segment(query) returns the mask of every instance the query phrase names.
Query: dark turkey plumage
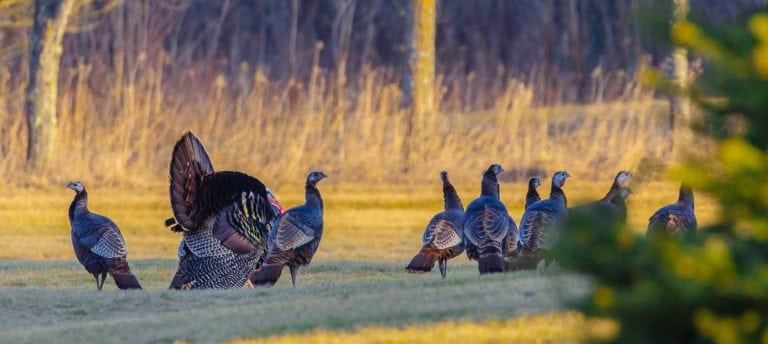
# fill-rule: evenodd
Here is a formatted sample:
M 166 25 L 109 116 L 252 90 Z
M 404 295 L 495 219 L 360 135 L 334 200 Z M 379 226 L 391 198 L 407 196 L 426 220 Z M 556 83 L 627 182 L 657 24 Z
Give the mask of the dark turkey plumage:
M 539 178 L 534 177 L 530 179 L 528 185 L 528 190 L 526 195 L 525 210 L 532 204 L 542 199 L 541 198 L 537 190 L 537 189 L 541 184 Z
M 250 274 L 263 260 L 272 223 L 282 208 L 262 182 L 241 172 L 215 172 L 203 144 L 189 131 L 175 144 L 170 167 L 170 197 L 174 218 L 166 220 L 166 224 L 174 231 L 184 233 L 179 248 L 179 266 L 169 288 L 178 289 L 233 288 L 244 286 Z
M 322 172 L 315 171 L 308 175 L 305 185 L 305 204 L 289 209 L 278 218 L 276 227 L 269 235 L 269 251 L 264 264 L 249 278 L 252 285 L 256 287 L 262 286 L 267 287 L 274 285 L 280 277 L 284 266 L 288 266 L 291 274 L 292 284 L 296 286 L 296 278 L 299 267 L 309 265 L 318 248 L 323 232 L 323 202 L 316 184 L 327 176 Z
M 622 187 L 617 194 L 611 200 L 612 205 L 614 206 L 616 217 L 617 223 L 622 225 L 626 224 L 628 215 L 627 213 L 626 198 L 633 193 L 632 189 L 626 187 Z
M 557 242 L 561 228 L 568 216 L 566 196 L 562 188 L 570 175 L 565 171 L 559 171 L 552 176 L 552 184 L 549 199 L 538 201 L 532 204 L 525 210 L 520 226 L 520 250 L 515 267 L 511 267 L 512 270 L 535 268 L 539 261 L 544 257 L 544 253 Z
M 504 257 L 505 261 L 505 271 L 513 271 L 517 270 L 517 257 L 522 249 L 522 245 L 520 241 L 518 230 L 515 225 L 514 230 L 510 230 L 504 244 L 505 248 L 505 253 Z M 536 189 L 541 185 L 540 178 L 534 177 L 529 179 L 524 209 L 527 209 L 530 205 L 542 199 Z M 510 221 L 514 226 L 514 219 Z
M 647 231 L 647 235 L 654 233 L 666 233 L 666 235 L 673 237 L 684 237 L 696 235 L 697 229 L 697 222 L 694 209 L 694 196 L 691 187 L 683 183 L 680 187 L 678 200 L 676 203 L 665 206 L 656 211 L 650 218 Z
M 77 193 L 69 208 L 69 218 L 71 226 L 71 237 L 77 260 L 95 277 L 97 290 L 102 289 L 107 274 L 111 275 L 119 289 L 141 289 L 139 282 L 131 271 L 127 261 L 127 253 L 125 241 L 117 225 L 107 217 L 90 212 L 87 207 L 88 195 L 84 185 L 79 182 L 72 182 L 67 186 Z
M 573 215 L 579 218 L 589 217 L 591 220 L 606 221 L 608 225 L 622 225 L 626 223 L 627 212 L 625 200 L 632 192 L 626 185 L 631 177 L 631 173 L 624 171 L 620 171 L 616 176 L 610 188 L 603 198 L 597 201 L 569 208 L 569 212 Z
M 464 250 L 464 244 L 462 238 L 462 224 L 464 217 L 464 209 L 460 199 L 453 185 L 449 181 L 447 172 L 441 172 L 440 176 L 443 184 L 444 211 L 439 213 L 432 218 L 423 233 L 422 242 L 423 246 L 419 252 L 406 267 L 406 271 L 413 273 L 422 273 L 431 271 L 437 261 L 442 278 L 446 277 L 448 260 L 461 254 Z
M 470 203 L 466 211 L 463 223 L 463 232 L 468 258 L 478 261 L 478 267 L 481 274 L 503 272 L 505 265 L 503 258 L 505 246 L 510 229 L 516 231 L 516 227 L 506 208 L 499 198 L 499 187 L 497 177 L 503 170 L 499 165 L 493 164 L 484 172 L 481 187 L 481 196 Z

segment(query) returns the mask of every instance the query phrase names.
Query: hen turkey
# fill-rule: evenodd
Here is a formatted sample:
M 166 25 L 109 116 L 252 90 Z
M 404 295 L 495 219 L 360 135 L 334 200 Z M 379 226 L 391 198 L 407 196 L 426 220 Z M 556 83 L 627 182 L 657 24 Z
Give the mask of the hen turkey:
M 274 285 L 279 278 L 285 265 L 289 267 L 291 275 L 292 285 L 296 285 L 297 272 L 300 266 L 305 266 L 309 264 L 318 248 L 323 232 L 323 202 L 319 191 L 316 185 L 319 181 L 327 177 L 323 172 L 316 171 L 310 173 L 307 177 L 305 185 L 305 204 L 289 209 L 278 218 L 276 227 L 269 235 L 269 250 L 264 264 L 250 277 L 250 281 L 254 287 L 260 286 L 267 287 Z
M 654 233 L 664 233 L 672 237 L 684 237 L 696 235 L 697 229 L 697 222 L 694 209 L 694 197 L 692 188 L 684 183 L 680 185 L 678 201 L 676 203 L 665 206 L 656 211 L 650 218 L 647 231 L 647 235 Z
M 566 180 L 570 175 L 565 171 L 559 171 L 552 176 L 552 184 L 549 199 L 541 200 L 530 205 L 525 211 L 520 226 L 520 251 L 518 255 L 517 265 L 511 269 L 530 269 L 535 268 L 539 261 L 543 258 L 546 251 L 554 246 L 558 239 L 560 230 L 568 216 L 566 195 L 563 190 Z
M 435 215 L 428 224 L 422 236 L 422 248 L 406 267 L 406 271 L 413 273 L 422 273 L 431 271 L 437 261 L 442 278 L 446 278 L 447 270 L 447 261 L 461 254 L 464 250 L 464 243 L 462 239 L 462 222 L 464 218 L 464 209 L 460 199 L 453 185 L 449 181 L 447 172 L 443 171 L 440 175 L 443 185 L 444 211 Z
M 88 194 L 82 182 L 71 182 L 67 187 L 75 191 L 76 195 L 69 208 L 69 218 L 71 226 L 71 237 L 76 257 L 89 273 L 91 273 L 96 281 L 96 289 L 101 291 L 107 274 L 111 275 L 119 289 L 141 289 L 141 285 L 133 274 L 127 262 L 127 253 L 125 241 L 117 225 L 107 217 L 90 212 L 88 208 Z
M 503 256 L 505 251 L 505 243 L 509 235 L 509 231 L 517 231 L 515 224 L 501 200 L 497 175 L 504 171 L 500 166 L 494 163 L 484 172 L 481 187 L 481 196 L 473 201 L 468 205 L 463 223 L 463 233 L 468 257 L 473 260 L 477 260 L 480 274 L 503 272 L 505 267 Z

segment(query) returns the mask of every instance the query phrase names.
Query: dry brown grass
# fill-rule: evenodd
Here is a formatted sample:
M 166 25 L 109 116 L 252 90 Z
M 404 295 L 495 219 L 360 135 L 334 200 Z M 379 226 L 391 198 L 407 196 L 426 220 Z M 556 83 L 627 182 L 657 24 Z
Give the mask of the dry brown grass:
M 485 90 L 468 90 L 467 94 L 492 99 L 492 105 L 483 111 L 465 107 L 467 95 L 440 92 L 439 113 L 425 125 L 415 127 L 407 153 L 405 144 L 408 122 L 397 85 L 387 82 L 384 71 L 368 70 L 358 85 L 345 85 L 317 67 L 309 84 L 283 84 L 270 81 L 259 72 L 228 79 L 221 75 L 208 82 L 192 73 L 173 71 L 172 66 L 161 60 L 148 62 L 124 80 L 109 80 L 110 74 L 97 66 L 85 64 L 63 71 L 59 110 L 59 127 L 55 161 L 49 169 L 31 171 L 25 168 L 26 125 L 22 115 L 24 85 L 14 81 L 11 70 L 0 68 L 0 163 L 4 180 L 15 186 L 45 186 L 79 178 L 103 186 L 153 186 L 166 178 L 171 146 L 184 130 L 193 129 L 207 146 L 217 168 L 244 170 L 271 184 L 299 180 L 311 169 L 321 169 L 348 183 L 424 183 L 442 169 L 448 169 L 457 182 L 473 182 L 481 169 L 497 161 L 508 169 L 523 170 L 537 168 L 550 172 L 564 168 L 588 178 L 602 177 L 605 171 L 621 169 L 637 170 L 642 164 L 665 159 L 669 146 L 666 103 L 641 96 L 631 101 L 584 106 L 566 105 L 541 108 L 533 106 L 534 92 L 514 79 L 506 85 L 491 85 Z M 440 90 L 459 89 L 453 81 L 439 80 Z

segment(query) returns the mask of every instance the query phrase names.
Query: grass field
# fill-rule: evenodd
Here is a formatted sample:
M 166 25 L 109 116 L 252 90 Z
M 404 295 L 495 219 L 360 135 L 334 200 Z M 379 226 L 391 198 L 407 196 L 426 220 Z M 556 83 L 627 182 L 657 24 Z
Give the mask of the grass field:
M 332 178 L 320 185 L 326 204 L 326 233 L 312 266 L 301 272 L 297 289 L 284 280 L 273 289 L 193 292 L 176 292 L 165 290 L 175 270 L 175 255 L 179 237 L 162 227 L 162 220 L 170 214 L 164 185 L 129 190 L 89 187 L 90 210 L 112 217 L 121 227 L 127 242 L 132 267 L 146 290 L 137 292 L 118 292 L 110 280 L 104 293 L 95 292 L 91 278 L 73 258 L 66 212 L 73 193 L 63 188 L 10 190 L 0 198 L 0 258 L 0 338 L 5 342 L 53 342 L 107 341 L 168 342 L 179 339 L 199 342 L 262 338 L 292 342 L 357 342 L 376 341 L 403 342 L 415 335 L 426 341 L 473 339 L 500 342 L 538 338 L 544 341 L 577 341 L 590 334 L 610 332 L 611 324 L 593 324 L 567 309 L 567 301 L 589 292 L 589 280 L 554 269 L 541 271 L 478 277 L 475 266 L 463 256 L 449 262 L 449 276 L 444 282 L 436 272 L 422 276 L 405 274 L 403 268 L 418 249 L 421 232 L 429 217 L 443 206 L 437 177 L 434 185 L 367 186 L 363 191 L 352 186 L 335 184 Z M 630 225 L 640 233 L 653 210 L 676 199 L 677 184 L 645 181 L 639 178 L 631 183 L 635 193 L 629 200 Z M 565 188 L 571 205 L 599 197 L 608 187 L 613 173 L 607 173 L 605 183 L 583 182 L 575 175 Z M 502 197 L 516 221 L 522 216 L 524 184 L 502 183 Z M 304 201 L 298 185 L 274 185 L 274 189 L 284 205 L 289 207 Z M 713 202 L 698 194 L 696 207 L 700 225 L 711 223 L 718 214 Z M 466 203 L 479 193 L 478 185 L 462 185 L 458 190 Z

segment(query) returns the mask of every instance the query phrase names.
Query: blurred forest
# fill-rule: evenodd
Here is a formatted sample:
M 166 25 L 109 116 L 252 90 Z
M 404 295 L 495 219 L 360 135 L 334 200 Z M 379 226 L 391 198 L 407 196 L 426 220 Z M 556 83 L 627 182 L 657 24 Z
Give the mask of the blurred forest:
M 323 147 L 342 163 L 358 150 L 379 147 L 381 155 L 410 148 L 397 140 L 411 129 L 396 120 L 410 94 L 409 53 L 413 47 L 413 18 L 410 0 L 235 1 L 165 0 L 142 1 L 74 0 L 74 5 L 64 38 L 59 83 L 59 147 L 85 153 L 95 145 L 109 150 L 109 156 L 93 155 L 81 168 L 90 171 L 106 163 L 116 169 L 137 165 L 159 172 L 162 168 L 142 162 L 160 158 L 154 152 L 169 145 L 149 143 L 150 138 L 174 136 L 186 127 L 203 130 L 209 141 L 229 144 L 244 134 L 230 129 L 248 114 L 259 113 L 259 121 L 248 120 L 265 135 L 271 130 L 284 133 L 293 141 L 277 143 L 254 139 L 234 150 L 263 152 L 271 148 L 286 149 L 299 141 L 299 147 Z M 543 1 L 478 0 L 474 1 L 438 1 L 435 50 L 436 104 L 449 125 L 433 134 L 455 131 L 463 137 L 484 130 L 474 124 L 506 126 L 516 114 L 528 113 L 531 107 L 570 103 L 586 104 L 647 99 L 654 93 L 639 86 L 638 72 L 648 66 L 669 70 L 670 47 L 652 42 L 641 29 L 642 1 L 563 0 Z M 22 167 L 20 142 L 25 136 L 23 120 L 18 118 L 23 108 L 23 90 L 29 76 L 30 29 L 34 16 L 33 0 L 0 0 L 0 135 L 0 158 L 9 168 Z M 690 0 L 690 15 L 703 17 L 714 23 L 737 16 L 745 10 L 766 6 L 766 0 Z M 464 128 L 456 127 L 469 113 L 488 110 L 502 112 Z M 305 128 L 313 112 L 324 116 L 314 122 L 322 128 L 314 135 Z M 435 154 L 426 148 L 416 148 L 413 155 L 427 160 Z M 265 153 L 256 160 L 261 163 L 280 163 L 280 158 Z M 519 135 L 518 122 L 513 130 L 492 135 L 496 138 Z M 656 16 L 671 16 L 671 8 L 653 8 Z M 425 146 L 446 146 L 448 138 L 440 142 L 420 141 Z M 364 130 L 392 132 L 379 138 L 367 134 Z M 313 137 L 333 135 L 333 142 L 313 141 Z M 352 130 L 366 140 L 349 142 Z M 295 115 L 298 119 L 276 123 L 276 119 Z M 543 161 L 516 160 L 529 167 Z M 402 165 L 402 161 L 386 161 L 384 165 Z M 648 132 L 641 142 L 660 133 Z M 307 152 L 289 157 L 299 160 Z M 103 142 L 104 133 L 110 133 L 110 139 Z M 594 157 L 594 161 L 606 161 L 606 157 Z M 361 161 L 358 166 L 376 167 Z M 468 148 L 464 156 L 477 152 Z M 642 121 L 633 117 L 622 121 Z M 450 113 L 465 114 L 455 118 Z

